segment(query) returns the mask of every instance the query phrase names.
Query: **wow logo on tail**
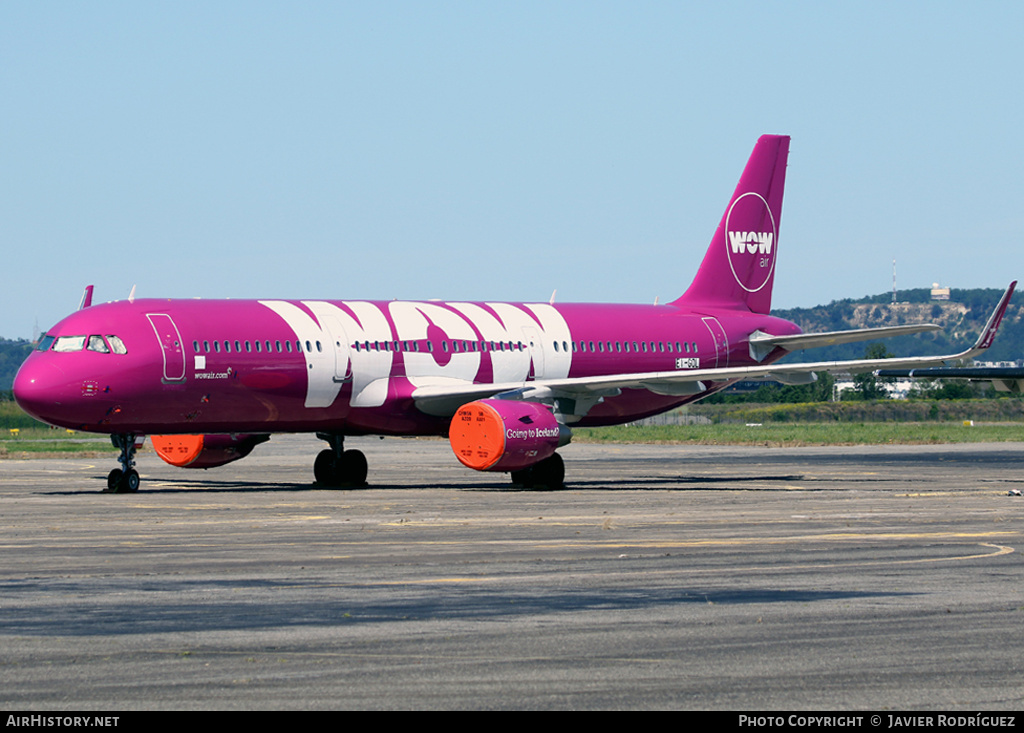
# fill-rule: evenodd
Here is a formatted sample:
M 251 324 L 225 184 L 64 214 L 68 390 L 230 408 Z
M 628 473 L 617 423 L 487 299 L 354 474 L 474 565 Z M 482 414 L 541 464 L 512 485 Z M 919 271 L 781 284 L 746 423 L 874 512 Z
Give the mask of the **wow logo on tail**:
M 766 314 L 770 312 L 775 267 L 777 256 L 789 138 L 785 136 L 766 135 L 759 138 L 709 245 L 701 265 L 690 287 L 672 304 L 692 308 L 744 308 L 755 313 Z
M 758 292 L 771 281 L 775 263 L 775 253 L 774 249 L 777 233 L 775 221 L 767 201 L 759 193 L 747 192 L 736 198 L 727 212 L 725 225 L 727 257 L 733 276 L 740 287 L 750 293 Z

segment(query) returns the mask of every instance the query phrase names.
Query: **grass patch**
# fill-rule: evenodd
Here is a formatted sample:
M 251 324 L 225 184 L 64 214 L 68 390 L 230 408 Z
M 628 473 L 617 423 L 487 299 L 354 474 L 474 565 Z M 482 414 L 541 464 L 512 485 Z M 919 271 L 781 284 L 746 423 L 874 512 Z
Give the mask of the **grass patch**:
M 84 456 L 106 454 L 116 452 L 107 436 L 40 427 L 16 428 L 14 433 L 10 428 L 4 429 L 0 437 L 0 458 L 19 459 L 35 457 L 56 457 L 69 455 Z
M 663 443 L 705 445 L 760 445 L 795 446 L 830 445 L 931 444 L 1010 442 L 1024 440 L 1024 425 L 1017 423 L 965 426 L 960 423 L 766 423 L 755 426 L 734 424 L 690 425 L 631 425 L 597 428 L 581 428 L 573 430 L 573 441 L 581 443 Z

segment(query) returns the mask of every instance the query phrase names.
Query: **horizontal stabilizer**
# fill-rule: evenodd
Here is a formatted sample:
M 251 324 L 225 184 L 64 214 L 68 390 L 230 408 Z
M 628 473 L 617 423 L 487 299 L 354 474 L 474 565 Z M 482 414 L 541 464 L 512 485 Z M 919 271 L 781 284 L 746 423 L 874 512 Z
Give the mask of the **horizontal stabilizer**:
M 875 372 L 878 377 L 905 378 L 931 380 L 938 379 L 949 379 L 991 382 L 997 391 L 1019 394 L 1024 393 L 1024 368 L 1014 367 L 933 367 L 914 369 L 882 369 Z
M 928 368 L 908 369 L 884 369 L 875 371 L 878 377 L 934 379 L 968 379 L 981 381 L 1003 379 L 1024 379 L 1024 368 L 1012 367 L 932 367 Z
M 941 330 L 941 326 L 934 324 L 918 324 L 901 326 L 858 329 L 809 334 L 800 334 L 775 336 L 758 331 L 751 334 L 749 340 L 751 357 L 760 362 L 776 348 L 781 348 L 789 352 L 810 348 L 816 348 L 841 344 L 887 338 L 895 336 Z

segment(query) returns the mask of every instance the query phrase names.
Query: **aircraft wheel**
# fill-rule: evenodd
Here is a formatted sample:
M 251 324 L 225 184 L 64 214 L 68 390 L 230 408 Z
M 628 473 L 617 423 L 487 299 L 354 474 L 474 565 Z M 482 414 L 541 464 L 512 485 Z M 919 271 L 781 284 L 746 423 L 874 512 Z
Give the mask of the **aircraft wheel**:
M 565 472 L 563 459 L 556 453 L 533 467 L 534 474 L 533 479 L 533 488 L 554 491 L 563 489 Z
M 318 485 L 333 487 L 360 487 L 365 486 L 368 472 L 367 460 L 362 452 L 357 450 L 344 451 L 339 459 L 336 459 L 334 451 L 330 449 L 325 449 L 318 454 L 314 464 L 314 476 Z
M 139 488 L 141 480 L 137 471 L 131 468 L 123 478 L 122 484 L 124 493 L 130 493 L 137 492 Z
M 513 484 L 529 489 L 546 490 L 561 490 L 564 486 L 564 477 L 565 473 L 563 459 L 556 453 L 546 459 L 525 469 L 511 472 L 511 480 Z
M 366 480 L 368 472 L 368 464 L 364 454 L 358 450 L 346 450 L 342 455 L 337 468 L 337 477 L 340 483 L 347 486 L 361 487 L 366 485 Z
M 120 469 L 112 469 L 108 475 L 107 480 L 107 490 L 105 491 L 112 493 L 117 491 L 117 488 L 121 481 L 124 472 Z
M 131 469 L 126 473 L 120 469 L 114 469 L 108 474 L 106 493 L 133 493 L 138 491 L 141 479 L 138 473 L 135 469 Z
M 336 481 L 335 468 L 335 458 L 334 451 L 329 449 L 325 449 L 318 454 L 314 462 L 314 475 L 316 483 L 321 485 L 328 486 L 334 485 Z
M 513 484 L 525 488 L 532 488 L 532 484 L 531 480 L 532 472 L 532 468 L 529 468 L 511 472 L 510 479 Z

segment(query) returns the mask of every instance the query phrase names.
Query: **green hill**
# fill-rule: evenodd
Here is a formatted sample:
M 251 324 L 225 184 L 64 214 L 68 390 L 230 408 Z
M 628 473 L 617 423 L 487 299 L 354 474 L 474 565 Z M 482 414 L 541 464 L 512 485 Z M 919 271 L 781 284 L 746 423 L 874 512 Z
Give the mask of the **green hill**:
M 943 331 L 883 340 L 886 348 L 896 356 L 935 355 L 960 351 L 970 346 L 980 333 L 1003 291 L 998 289 L 952 289 L 949 301 L 931 301 L 928 288 L 897 292 L 899 302 L 891 304 L 891 294 L 864 297 L 857 300 L 847 299 L 816 307 L 772 311 L 774 315 L 793 321 L 805 332 L 815 332 L 924 323 L 935 323 L 943 327 Z M 1015 361 L 1024 357 L 1024 309 L 1016 297 L 1009 306 L 994 344 L 981 358 L 987 361 Z M 867 344 L 860 342 L 794 353 L 786 357 L 787 362 L 854 359 L 863 358 Z

